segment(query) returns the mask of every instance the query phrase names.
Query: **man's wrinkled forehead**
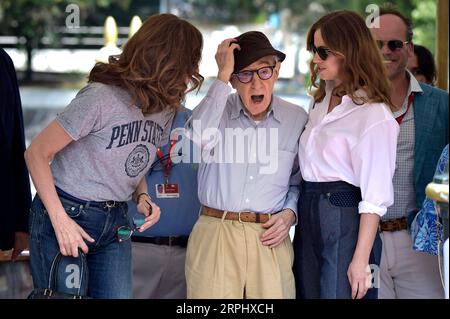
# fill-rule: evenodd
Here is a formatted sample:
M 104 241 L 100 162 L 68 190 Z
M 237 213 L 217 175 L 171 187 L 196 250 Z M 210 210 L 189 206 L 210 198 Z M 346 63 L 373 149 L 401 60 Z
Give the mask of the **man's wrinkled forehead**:
M 407 27 L 403 20 L 399 17 L 395 15 L 391 14 L 386 14 L 381 16 L 374 19 L 373 26 L 369 29 L 371 29 L 372 33 L 376 39 L 387 39 L 391 40 L 393 39 L 406 40 L 407 34 Z

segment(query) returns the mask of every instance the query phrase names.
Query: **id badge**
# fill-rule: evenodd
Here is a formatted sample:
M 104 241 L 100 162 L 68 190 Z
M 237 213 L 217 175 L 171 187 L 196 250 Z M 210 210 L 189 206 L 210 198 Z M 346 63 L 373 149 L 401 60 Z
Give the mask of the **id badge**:
M 156 184 L 155 187 L 156 198 L 179 198 L 180 193 L 179 192 L 179 185 L 177 184 Z

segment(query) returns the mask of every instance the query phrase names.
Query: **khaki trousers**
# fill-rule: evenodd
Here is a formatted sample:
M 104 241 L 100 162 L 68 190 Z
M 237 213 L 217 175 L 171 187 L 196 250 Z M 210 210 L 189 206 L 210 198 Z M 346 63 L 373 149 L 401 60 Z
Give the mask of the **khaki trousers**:
M 133 297 L 136 299 L 186 299 L 186 287 L 184 266 L 185 262 L 186 248 L 175 246 L 156 245 L 149 243 L 144 243 L 132 242 L 132 249 L 133 277 Z
M 444 291 L 440 278 L 438 260 L 437 256 L 433 256 L 426 253 L 417 252 L 412 249 L 412 243 L 411 236 L 407 230 L 392 232 L 382 232 L 381 235 L 383 244 L 380 268 L 380 274 L 381 280 L 379 292 L 379 299 L 439 299 L 444 298 Z
M 291 299 L 295 298 L 295 284 L 292 270 L 293 258 L 293 250 L 289 235 L 278 247 L 271 249 L 261 244 L 260 237 L 265 230 L 262 224 L 227 220 L 202 215 L 195 225 L 188 243 L 186 258 L 186 267 L 187 295 L 188 299 L 206 298 L 217 299 L 228 298 L 239 299 L 243 298 L 250 299 L 282 298 Z

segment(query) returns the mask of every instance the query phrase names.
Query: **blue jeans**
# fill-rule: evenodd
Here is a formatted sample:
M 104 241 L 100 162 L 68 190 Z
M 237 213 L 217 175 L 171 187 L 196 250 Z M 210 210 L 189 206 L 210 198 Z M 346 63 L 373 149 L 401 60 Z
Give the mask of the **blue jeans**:
M 360 189 L 345 182 L 323 182 L 319 183 L 303 182 L 299 202 L 299 221 L 297 225 L 293 243 L 294 249 L 294 272 L 296 284 L 297 298 L 306 299 L 351 299 L 351 287 L 347 275 L 347 271 L 354 254 L 358 238 L 360 218 L 358 211 L 358 204 L 361 200 Z M 382 246 L 380 237 L 377 233 L 370 256 L 369 263 L 374 270 L 373 277 L 378 277 Z M 364 299 L 377 299 L 379 278 L 374 279 L 375 284 L 367 293 Z
M 60 195 L 60 199 L 67 214 L 91 236 L 96 241 L 92 243 L 86 242 L 89 249 L 87 256 L 88 269 L 87 296 L 94 298 L 132 298 L 132 290 L 131 241 L 119 242 L 116 237 L 117 228 L 124 225 L 129 225 L 127 214 L 127 205 L 124 203 L 114 208 L 103 208 L 83 205 L 79 202 Z M 59 251 L 59 247 L 54 230 L 47 212 L 40 198 L 36 195 L 33 201 L 30 213 L 30 262 L 34 288 L 47 288 L 52 261 Z M 73 287 L 75 282 L 73 277 L 74 273 L 71 268 L 60 267 L 64 271 L 58 271 L 56 285 L 59 292 L 74 293 Z M 65 257 L 65 263 L 74 259 L 70 257 Z

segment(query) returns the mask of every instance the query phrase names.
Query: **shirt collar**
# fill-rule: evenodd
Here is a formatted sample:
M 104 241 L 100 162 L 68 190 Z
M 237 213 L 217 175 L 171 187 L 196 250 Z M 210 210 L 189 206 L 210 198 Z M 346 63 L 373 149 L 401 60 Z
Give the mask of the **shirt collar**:
M 423 91 L 419 83 L 414 76 L 409 70 L 406 70 L 406 73 L 410 83 L 409 85 L 408 94 L 407 96 L 409 96 L 412 92 L 417 93 L 423 93 Z
M 353 93 L 354 99 L 347 95 L 345 95 L 342 97 L 343 101 L 347 100 L 348 101 L 352 101 L 354 105 L 355 103 L 356 105 L 360 104 L 363 104 L 368 103 L 368 98 L 367 93 L 366 91 L 362 89 L 358 89 L 354 94 Z M 354 102 L 355 100 L 356 102 L 356 103 Z M 357 103 L 359 104 L 356 104 Z
M 242 114 L 240 113 L 244 111 L 243 107 L 242 102 L 238 94 L 236 92 L 233 96 L 233 97 L 231 100 L 231 110 L 230 119 L 236 119 Z
M 354 96 L 356 102 L 359 103 L 358 98 L 361 98 L 367 102 L 362 103 L 364 104 L 367 103 L 368 95 L 367 97 L 367 92 L 363 89 L 357 89 L 359 90 L 355 91 Z M 332 97 L 331 96 L 332 92 L 335 86 L 335 81 L 331 80 L 327 81 L 326 82 L 326 88 L 325 86 L 326 96 Z M 354 100 L 348 95 L 344 95 L 343 97 L 342 95 L 342 100 L 341 105 L 348 104 L 345 102 L 352 102 L 351 105 L 355 106 L 359 105 L 354 102 Z
M 327 80 L 329 81 L 326 81 L 326 85 L 325 90 L 327 95 L 332 93 L 333 90 L 335 86 L 335 81 L 331 80 Z M 367 94 L 365 90 L 363 89 L 358 89 L 354 94 L 355 98 L 359 98 L 357 97 L 363 98 L 367 98 Z M 347 99 L 351 98 L 347 95 L 344 95 L 343 98 L 347 98 Z
M 407 94 L 404 100 L 401 108 L 397 111 L 393 112 L 394 116 L 399 116 L 401 115 L 407 111 L 409 98 L 410 97 L 412 93 L 419 93 L 419 94 L 423 93 L 423 91 L 419 83 L 414 76 L 409 70 L 406 70 L 406 75 L 409 81 L 409 85 Z

